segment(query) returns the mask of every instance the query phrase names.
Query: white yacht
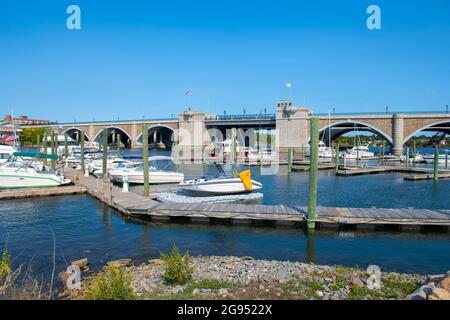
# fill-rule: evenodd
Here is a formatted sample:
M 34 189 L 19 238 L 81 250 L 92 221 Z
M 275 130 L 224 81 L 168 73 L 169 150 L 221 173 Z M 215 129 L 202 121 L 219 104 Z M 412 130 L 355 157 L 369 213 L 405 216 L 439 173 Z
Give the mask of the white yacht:
M 144 184 L 143 164 L 141 163 L 133 167 L 116 168 L 108 171 L 110 179 L 117 182 L 123 183 L 125 176 L 130 184 Z M 149 184 L 181 183 L 184 179 L 184 174 L 176 172 L 159 169 L 154 166 L 149 166 Z M 173 159 L 170 157 L 158 156 L 149 157 L 149 162 L 168 161 Z
M 321 158 L 331 158 L 335 157 L 335 153 L 332 147 L 327 147 L 325 143 L 323 141 L 319 141 L 318 150 L 318 157 Z M 305 156 L 310 157 L 310 148 L 306 149 L 308 150 L 305 150 Z
M 433 154 L 426 154 L 428 155 L 423 155 L 423 157 L 424 161 L 428 164 L 434 164 L 435 162 L 435 155 Z M 445 150 L 444 153 L 439 154 L 438 163 L 442 165 L 444 165 L 446 161 L 446 154 L 450 154 L 450 150 Z
M 7 162 L 0 166 L 0 189 L 21 188 L 54 187 L 70 183 L 70 180 L 64 179 L 64 176 L 60 172 L 49 170 L 44 166 L 37 162 L 42 159 L 55 160 L 59 157 L 55 155 L 49 155 L 34 153 L 15 152 L 9 159 Z
M 5 163 L 13 154 L 16 151 L 14 147 L 9 145 L 2 145 L 4 144 L 0 145 L 0 164 Z
M 370 152 L 368 146 L 356 146 L 346 151 L 346 158 L 349 159 L 360 159 L 365 158 L 374 157 L 375 154 L 372 152 Z

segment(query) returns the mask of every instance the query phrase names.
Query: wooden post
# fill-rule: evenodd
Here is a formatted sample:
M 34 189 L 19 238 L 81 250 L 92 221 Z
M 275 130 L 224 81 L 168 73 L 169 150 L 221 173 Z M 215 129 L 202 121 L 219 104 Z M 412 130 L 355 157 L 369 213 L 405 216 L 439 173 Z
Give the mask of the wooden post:
M 142 149 L 143 167 L 144 189 L 144 196 L 147 197 L 150 195 L 149 178 L 149 165 L 148 156 L 149 158 L 148 151 L 148 131 L 147 127 L 145 123 L 143 123 L 142 126 Z
M 413 155 L 412 153 L 413 159 L 413 166 L 417 165 L 416 164 L 416 155 L 417 153 L 416 142 L 414 139 L 413 144 Z
M 84 175 L 85 171 L 85 144 L 84 131 L 81 131 L 80 134 L 81 134 L 80 138 L 81 156 L 80 164 L 81 166 L 81 170 L 83 173 Z
M 53 132 L 49 133 L 51 134 L 51 154 L 55 154 L 55 133 Z M 56 166 L 56 162 L 53 158 L 51 161 L 51 169 L 54 170 L 55 170 Z
M 116 149 L 118 153 L 120 153 L 120 149 L 121 147 L 120 142 L 121 144 L 121 135 L 119 132 L 116 136 Z
M 68 134 L 67 131 L 64 135 L 64 156 L 66 160 L 68 156 Z
M 47 154 L 47 145 L 48 129 L 46 129 L 44 133 L 43 150 L 42 154 Z M 43 159 L 44 166 L 45 165 L 47 165 L 47 159 Z
M 448 152 L 446 152 L 445 157 L 445 169 L 448 169 L 448 159 L 449 157 Z
M 40 151 L 40 136 L 41 135 L 37 134 L 36 143 L 37 141 L 36 145 L 38 154 Z
M 305 158 L 304 146 L 302 143 L 301 150 L 301 160 L 304 160 Z
M 288 150 L 288 173 L 291 173 L 292 172 L 292 168 L 293 154 L 293 150 L 294 149 L 290 148 Z
M 237 175 L 237 143 L 236 139 L 237 135 L 236 128 L 232 128 L 231 131 L 232 135 L 231 154 L 232 152 L 231 158 L 232 156 L 232 173 L 233 177 L 236 177 Z
M 382 148 L 382 152 L 381 150 L 382 154 L 381 158 L 382 160 L 382 164 L 384 164 L 385 152 L 385 144 L 383 140 Z
M 337 145 L 335 149 L 335 166 L 336 174 L 339 170 L 339 164 L 340 160 L 339 151 L 339 145 Z
M 106 182 L 107 180 L 107 173 L 108 167 L 107 169 L 108 151 L 108 129 L 106 128 L 104 128 L 102 134 L 102 165 L 103 181 Z
M 179 163 L 180 159 L 179 154 L 178 137 L 174 131 L 173 135 L 172 154 L 173 160 L 175 164 L 176 170 L 176 172 L 180 172 L 179 167 Z
M 317 196 L 318 155 L 319 135 L 319 119 L 315 118 L 311 118 L 310 123 L 310 171 L 309 184 L 308 207 L 308 213 L 307 220 L 308 229 L 314 229 L 315 227 Z
M 360 159 L 360 154 L 359 149 L 360 145 L 359 136 L 356 137 L 357 153 L 357 165 L 359 165 Z
M 406 163 L 405 166 L 408 167 L 409 165 L 409 158 L 410 160 L 409 155 L 409 151 L 410 151 L 409 147 L 406 147 L 405 162 Z
M 438 181 L 439 177 L 439 151 L 437 147 L 436 146 L 434 161 L 434 181 Z

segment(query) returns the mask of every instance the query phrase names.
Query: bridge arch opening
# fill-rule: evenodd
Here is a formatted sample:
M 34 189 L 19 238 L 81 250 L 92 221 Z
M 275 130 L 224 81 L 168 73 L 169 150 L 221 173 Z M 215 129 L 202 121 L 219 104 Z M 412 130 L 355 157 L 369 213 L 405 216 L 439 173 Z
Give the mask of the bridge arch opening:
M 131 146 L 131 136 L 124 130 L 118 127 L 108 127 L 107 129 L 108 135 L 107 142 L 109 146 L 114 146 L 115 148 L 119 142 L 120 146 L 126 148 L 130 148 Z M 102 130 L 94 137 L 94 142 L 101 144 L 102 144 L 103 138 L 103 130 Z
M 152 126 L 148 128 L 148 142 L 149 148 L 156 149 L 169 150 L 172 148 L 174 131 L 173 129 L 167 126 L 161 125 L 155 125 L 157 126 Z M 142 145 L 142 134 L 140 134 L 136 141 L 138 145 Z
M 64 134 L 67 133 L 70 138 L 76 140 L 74 141 L 80 142 L 81 140 L 81 134 L 82 130 L 78 128 L 69 128 L 63 132 Z M 84 135 L 85 137 L 85 141 L 90 141 L 88 136 L 85 131 Z
M 436 122 L 421 128 L 408 136 L 404 138 L 403 145 L 406 146 L 412 146 L 415 142 L 417 147 L 436 147 L 450 148 L 450 120 Z
M 338 143 L 342 146 L 353 146 L 357 137 L 361 144 L 366 144 L 369 142 L 376 145 L 380 145 L 386 141 L 391 147 L 393 143 L 392 137 L 383 131 L 369 124 L 355 121 L 347 121 L 343 122 L 333 123 L 323 128 L 319 131 L 319 139 L 325 143 L 328 146 Z

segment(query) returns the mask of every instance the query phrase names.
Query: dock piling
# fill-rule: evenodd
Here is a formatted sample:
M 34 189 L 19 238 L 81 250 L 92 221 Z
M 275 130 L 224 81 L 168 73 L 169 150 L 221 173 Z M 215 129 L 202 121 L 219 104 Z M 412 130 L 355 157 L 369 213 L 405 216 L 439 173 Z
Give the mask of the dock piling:
M 434 181 L 436 181 L 436 183 L 439 179 L 439 151 L 436 146 L 434 161 Z
M 232 173 L 233 177 L 236 177 L 237 175 L 237 147 L 236 142 L 237 135 L 236 128 L 232 128 L 231 131 L 231 136 L 232 134 L 231 140 L 232 138 L 231 150 L 232 156 L 231 154 L 232 160 Z
M 103 180 L 106 184 L 107 180 L 107 170 L 108 150 L 108 129 L 106 128 L 103 129 L 102 138 L 102 164 Z
M 120 153 L 121 145 L 120 146 L 121 140 L 121 135 L 119 132 L 116 136 L 116 149 L 118 153 Z
M 408 167 L 409 165 L 409 158 L 410 160 L 409 155 L 410 150 L 408 146 L 406 149 L 405 160 L 405 166 Z
M 145 123 L 143 123 L 142 126 L 142 156 L 143 160 L 144 190 L 144 197 L 149 197 L 150 193 L 149 180 L 149 163 L 148 158 L 149 154 L 148 145 L 148 131 L 147 127 Z
M 339 163 L 340 159 L 339 152 L 339 145 L 337 145 L 335 149 L 335 169 L 336 173 L 338 172 L 339 168 Z
M 319 134 L 319 119 L 315 118 L 311 118 L 310 123 L 310 135 L 311 139 L 310 148 L 310 171 L 309 184 L 308 207 L 307 217 L 308 221 L 307 224 L 309 229 L 315 229 L 316 210 L 317 200 L 317 186 L 318 164 L 318 156 Z
M 82 172 L 85 173 L 85 144 L 84 131 L 81 131 L 80 134 L 81 134 L 80 138 L 81 154 L 81 158 L 80 163 Z
M 448 169 L 448 159 L 449 157 L 448 152 L 446 152 L 445 157 L 445 169 Z
M 293 150 L 294 149 L 290 148 L 288 150 L 288 173 L 291 173 L 292 172 L 292 168 L 293 154 Z
M 68 132 L 64 133 L 64 158 L 67 159 L 68 155 L 68 133 L 66 133 Z
M 51 153 L 54 154 L 55 154 L 55 133 L 53 132 L 49 133 L 51 134 Z M 55 170 L 56 166 L 56 162 L 53 158 L 51 161 L 51 169 L 54 170 Z

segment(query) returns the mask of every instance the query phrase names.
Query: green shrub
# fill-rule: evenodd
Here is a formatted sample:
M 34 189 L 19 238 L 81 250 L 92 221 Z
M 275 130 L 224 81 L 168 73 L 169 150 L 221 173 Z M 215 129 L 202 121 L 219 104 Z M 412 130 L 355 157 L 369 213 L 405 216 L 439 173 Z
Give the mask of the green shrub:
M 0 280 L 4 279 L 7 276 L 12 272 L 11 263 L 9 257 L 10 259 L 10 255 L 8 251 L 6 250 L 5 250 L 2 255 L 2 258 L 0 262 Z
M 170 255 L 163 253 L 160 254 L 162 260 L 166 263 L 166 267 L 164 276 L 166 281 L 173 285 L 182 285 L 192 278 L 193 273 L 194 269 L 191 265 L 190 261 L 191 257 L 187 251 L 184 256 L 181 256 L 175 244 L 174 244 Z
M 86 285 L 86 293 L 85 298 L 88 300 L 131 300 L 136 299 L 131 286 L 131 276 L 127 274 L 123 268 L 115 265 L 110 265 L 101 273 L 93 278 L 90 284 Z

